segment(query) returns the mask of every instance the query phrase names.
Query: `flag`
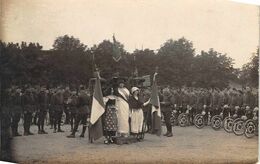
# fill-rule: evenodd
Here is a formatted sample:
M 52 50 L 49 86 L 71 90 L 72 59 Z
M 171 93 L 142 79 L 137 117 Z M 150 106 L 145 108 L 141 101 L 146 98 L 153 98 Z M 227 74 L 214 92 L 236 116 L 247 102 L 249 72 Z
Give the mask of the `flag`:
M 116 40 L 114 34 L 113 37 L 113 58 L 117 63 L 121 58 L 121 52 L 119 46 L 119 44 Z
M 91 111 L 90 120 L 91 125 L 89 131 L 90 138 L 96 140 L 103 136 L 102 122 L 101 117 L 102 115 L 105 111 L 105 106 L 103 100 L 103 95 L 102 95 L 100 79 L 99 75 L 98 74 L 95 83 L 94 91 L 93 95 Z
M 159 137 L 161 134 L 161 115 L 160 104 L 158 90 L 156 78 L 156 72 L 153 79 L 152 89 L 151 98 L 150 104 L 151 102 L 152 108 L 152 112 L 151 110 L 152 118 L 152 129 L 153 133 L 157 134 Z

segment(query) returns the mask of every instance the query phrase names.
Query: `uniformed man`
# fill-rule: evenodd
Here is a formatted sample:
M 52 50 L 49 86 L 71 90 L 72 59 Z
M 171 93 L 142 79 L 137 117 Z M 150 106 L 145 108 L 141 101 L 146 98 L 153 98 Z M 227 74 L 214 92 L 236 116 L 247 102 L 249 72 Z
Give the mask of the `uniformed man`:
M 203 98 L 204 96 L 204 100 L 203 111 L 206 113 L 204 114 L 203 112 L 204 116 L 205 122 L 207 125 L 209 121 L 210 107 L 211 99 L 211 95 L 208 90 L 205 90 L 204 93 Z
M 80 89 L 78 97 L 78 104 L 77 109 L 78 109 L 75 122 L 74 128 L 72 133 L 68 136 L 66 137 L 71 138 L 75 138 L 75 133 L 77 132 L 79 124 L 80 122 L 83 125 L 82 132 L 80 136 L 80 137 L 84 137 L 85 132 L 87 127 L 87 120 L 89 116 L 90 112 L 90 108 L 91 100 L 90 95 L 86 93 L 84 86 L 80 86 Z
M 54 96 L 56 92 L 57 91 L 53 88 L 51 88 L 49 94 L 49 98 L 50 102 L 49 103 L 49 122 L 51 126 L 50 125 L 50 129 L 53 129 L 54 123 L 54 110 L 55 106 L 54 101 L 55 96 Z
M 37 103 L 38 99 L 39 90 L 38 86 L 33 86 L 32 89 L 32 95 L 34 96 L 34 100 L 35 100 L 33 105 L 34 109 L 34 112 L 32 114 L 32 124 L 37 125 L 37 121 L 39 116 L 39 110 L 38 101 Z
M 229 92 L 226 88 L 223 92 L 222 98 L 223 100 L 223 112 L 222 110 L 223 115 L 223 119 L 225 119 L 225 118 L 230 116 L 230 108 L 231 98 L 229 94 Z
M 54 94 L 53 100 L 54 108 L 54 131 L 53 131 L 54 133 L 59 132 L 63 132 L 65 131 L 61 130 L 61 121 L 63 112 L 64 104 L 63 105 L 64 101 L 63 92 L 61 88 L 60 87 L 56 90 L 58 91 Z
M 23 112 L 24 116 L 24 134 L 25 136 L 29 135 L 33 135 L 34 134 L 30 132 L 30 128 L 32 121 L 32 115 L 34 111 L 35 113 L 35 97 L 33 93 L 33 88 L 29 87 L 31 88 L 26 89 L 26 90 L 25 94 L 23 98 L 24 110 L 23 109 L 24 113 Z
M 190 121 L 193 126 L 193 123 L 196 112 L 196 96 L 195 92 L 191 90 L 188 94 L 190 95 L 189 101 L 188 105 L 189 103 L 189 111 Z
M 63 96 L 64 94 L 64 106 L 65 120 L 64 124 L 69 124 L 70 120 L 70 111 L 69 107 L 70 107 L 68 104 L 68 100 L 70 96 L 71 92 L 70 94 L 70 89 L 68 85 L 65 89 Z
M 15 136 L 21 136 L 18 132 L 18 124 L 20 120 L 22 112 L 22 92 L 20 88 L 18 88 L 12 92 L 15 92 L 9 96 L 11 96 L 12 105 L 11 103 L 12 111 L 12 121 L 11 125 L 12 129 L 12 135 Z
M 74 125 L 73 127 L 76 117 L 77 113 L 78 109 L 77 111 L 78 99 L 77 92 L 76 90 L 72 90 L 71 95 L 68 100 L 69 109 L 70 113 L 70 118 L 71 132 L 73 132 L 73 129 Z
M 171 105 L 171 100 L 170 102 L 172 94 L 171 95 L 170 91 L 168 87 L 164 89 L 163 88 L 162 99 L 160 103 L 161 105 L 161 110 L 164 117 L 165 122 L 167 131 L 164 135 L 164 136 L 171 137 L 173 136 L 172 131 L 171 118 L 171 114 L 172 110 Z
M 42 87 L 38 96 L 39 113 L 38 122 L 38 134 L 47 134 L 47 132 L 45 132 L 44 128 L 44 124 L 45 118 L 47 114 L 47 111 L 49 107 L 49 101 L 48 90 L 44 87 Z
M 245 114 L 247 117 L 248 118 L 253 118 L 253 110 L 255 106 L 255 99 L 252 93 L 252 91 L 250 87 L 246 87 L 246 88 L 243 98 L 243 105 L 245 108 Z
M 152 128 L 151 112 L 151 105 L 148 104 L 147 106 L 143 107 L 144 115 L 144 120 L 146 120 L 147 127 L 147 131 L 150 131 Z M 142 93 L 143 97 L 142 95 L 143 99 L 142 102 L 144 102 L 148 101 L 151 96 L 151 92 L 150 88 L 147 88 L 143 90 L 144 91 L 139 93 Z

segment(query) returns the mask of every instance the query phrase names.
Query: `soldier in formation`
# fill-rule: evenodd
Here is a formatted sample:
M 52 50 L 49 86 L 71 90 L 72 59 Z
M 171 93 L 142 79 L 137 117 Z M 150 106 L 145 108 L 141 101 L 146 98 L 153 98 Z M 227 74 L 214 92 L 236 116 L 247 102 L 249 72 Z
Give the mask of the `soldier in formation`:
M 48 121 L 51 128 L 54 128 L 54 132 L 64 132 L 61 128 L 62 116 L 64 112 L 66 114 L 65 123 L 70 123 L 70 129 L 72 133 L 67 137 L 75 137 L 79 124 L 83 124 L 82 132 L 80 137 L 84 137 L 90 115 L 91 101 L 91 96 L 84 86 L 79 86 L 79 92 L 76 87 L 71 89 L 67 86 L 64 90 L 63 86 L 49 88 L 43 84 L 38 90 L 36 86 L 26 85 L 22 87 L 12 86 L 4 91 L 4 99 L 2 99 L 5 113 L 8 117 L 5 118 L 10 121 L 10 125 L 12 136 L 21 136 L 18 125 L 23 122 L 23 135 L 33 135 L 31 128 L 33 117 L 33 113 L 38 113 L 37 118 L 38 134 L 46 134 L 45 124 L 47 113 L 49 117 Z M 192 124 L 196 114 L 202 114 L 206 123 L 210 122 L 210 117 L 217 115 L 222 115 L 223 119 L 229 116 L 234 116 L 239 117 L 246 116 L 246 119 L 254 118 L 258 110 L 258 93 L 253 93 L 252 89 L 248 87 L 242 90 L 232 88 L 228 88 L 221 90 L 217 88 L 208 89 L 202 88 L 190 88 L 186 87 L 180 88 L 172 88 L 168 86 L 161 89 L 159 97 L 160 97 L 161 110 L 165 121 L 167 131 L 164 136 L 173 137 L 171 117 L 172 113 L 177 117 L 183 113 L 187 114 L 190 124 Z M 151 106 L 143 107 L 144 119 L 149 131 L 151 127 Z M 151 92 L 150 88 L 140 89 L 140 101 L 145 102 L 150 98 Z M 114 91 L 116 96 L 120 97 L 123 101 L 127 102 L 128 93 L 126 93 L 123 85 L 120 89 L 121 96 L 115 88 Z M 119 120 L 118 125 L 123 125 Z M 125 82 L 121 80 L 121 85 Z M 120 128 L 116 128 L 117 132 L 121 127 Z

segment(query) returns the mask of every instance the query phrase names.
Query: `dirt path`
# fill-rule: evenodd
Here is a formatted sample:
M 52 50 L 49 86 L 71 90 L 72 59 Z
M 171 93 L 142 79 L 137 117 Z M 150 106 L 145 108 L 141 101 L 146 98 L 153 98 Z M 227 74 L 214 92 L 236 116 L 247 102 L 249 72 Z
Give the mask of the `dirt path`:
M 13 144 L 14 156 L 17 162 L 22 163 L 96 163 L 169 163 L 171 162 L 180 163 L 254 163 L 257 161 L 258 149 L 258 138 L 256 137 L 249 139 L 243 136 L 236 136 L 233 134 L 227 134 L 224 130 L 216 131 L 209 127 L 205 127 L 202 129 L 198 129 L 194 127 L 187 127 L 183 128 L 179 127 L 173 127 L 174 134 L 173 138 L 159 137 L 147 134 L 144 141 L 128 145 L 103 145 L 103 138 L 92 144 L 89 143 L 87 138 L 79 138 L 77 133 L 77 137 L 73 139 L 65 138 L 69 133 L 69 126 L 62 126 L 67 131 L 64 133 L 52 133 L 48 126 L 46 128 L 49 134 L 43 135 L 24 136 L 13 138 Z M 37 127 L 33 125 L 32 130 L 35 134 L 37 131 Z M 20 127 L 21 132 L 22 134 L 22 127 Z

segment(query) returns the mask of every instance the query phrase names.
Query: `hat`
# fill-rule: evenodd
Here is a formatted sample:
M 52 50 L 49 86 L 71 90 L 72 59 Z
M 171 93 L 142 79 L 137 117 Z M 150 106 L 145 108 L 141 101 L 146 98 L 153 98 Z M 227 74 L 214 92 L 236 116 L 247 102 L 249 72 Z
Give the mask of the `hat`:
M 132 95 L 134 92 L 139 90 L 140 89 L 136 87 L 132 87 L 131 90 Z
M 118 79 L 118 84 L 123 83 L 125 83 L 125 80 L 123 79 Z

